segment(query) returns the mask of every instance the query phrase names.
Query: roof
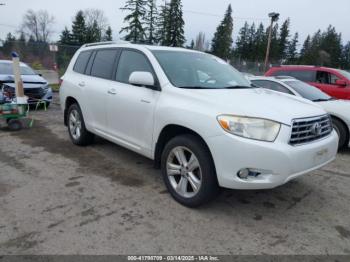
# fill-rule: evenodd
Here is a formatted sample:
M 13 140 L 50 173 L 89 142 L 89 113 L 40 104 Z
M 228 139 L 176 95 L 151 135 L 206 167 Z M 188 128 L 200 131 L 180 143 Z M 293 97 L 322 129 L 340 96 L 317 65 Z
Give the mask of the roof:
M 334 70 L 334 68 L 320 66 L 310 65 L 280 65 L 276 66 L 272 66 L 271 69 L 282 68 L 287 69 L 285 68 L 294 69 L 319 69 Z

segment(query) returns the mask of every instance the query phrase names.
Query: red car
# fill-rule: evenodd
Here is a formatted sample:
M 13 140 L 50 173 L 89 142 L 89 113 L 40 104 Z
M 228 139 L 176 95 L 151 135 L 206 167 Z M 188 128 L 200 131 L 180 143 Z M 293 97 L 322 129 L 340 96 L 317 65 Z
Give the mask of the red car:
M 305 82 L 318 88 L 329 95 L 335 98 L 341 99 L 345 99 L 350 100 L 350 73 L 346 71 L 342 70 L 323 67 L 309 66 L 280 66 L 276 67 L 272 67 L 264 76 L 290 76 Z

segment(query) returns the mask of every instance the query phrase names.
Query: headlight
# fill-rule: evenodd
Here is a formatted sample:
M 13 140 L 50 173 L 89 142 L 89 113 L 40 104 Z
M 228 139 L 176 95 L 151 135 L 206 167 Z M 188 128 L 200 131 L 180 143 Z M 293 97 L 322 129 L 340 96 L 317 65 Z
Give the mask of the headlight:
M 228 115 L 220 115 L 217 119 L 223 129 L 228 132 L 235 135 L 246 138 L 251 139 L 262 141 L 273 142 L 277 137 L 281 128 L 281 124 L 277 122 L 265 119 L 244 117 Z

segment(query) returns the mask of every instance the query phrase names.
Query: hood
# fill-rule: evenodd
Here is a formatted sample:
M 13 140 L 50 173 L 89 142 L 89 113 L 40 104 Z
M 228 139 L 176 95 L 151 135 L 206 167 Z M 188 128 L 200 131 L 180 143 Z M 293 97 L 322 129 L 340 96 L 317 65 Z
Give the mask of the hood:
M 21 77 L 23 82 L 24 88 L 35 88 L 40 87 L 49 83 L 42 77 L 38 75 L 22 75 Z M 14 76 L 12 75 L 0 75 L 0 82 L 2 82 L 11 87 L 15 87 L 14 80 Z
M 191 100 L 195 99 L 202 103 L 201 107 L 207 108 L 211 110 L 211 114 L 214 109 L 216 115 L 224 114 L 228 114 L 252 117 L 263 118 L 279 122 L 287 125 L 291 125 L 293 119 L 300 118 L 314 117 L 326 114 L 326 112 L 318 105 L 308 100 L 298 97 L 276 92 L 261 88 L 257 89 L 208 89 L 198 90 L 180 89 L 181 96 L 185 95 Z M 194 104 L 189 101 L 186 103 Z

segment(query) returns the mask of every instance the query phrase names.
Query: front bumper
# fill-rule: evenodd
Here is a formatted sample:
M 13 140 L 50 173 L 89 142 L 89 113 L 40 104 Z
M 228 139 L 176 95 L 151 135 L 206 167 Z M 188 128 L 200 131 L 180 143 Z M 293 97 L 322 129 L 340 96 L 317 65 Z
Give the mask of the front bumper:
M 214 137 L 207 139 L 208 145 L 212 154 L 216 168 L 219 185 L 226 188 L 247 190 L 275 188 L 288 182 L 304 174 L 320 168 L 334 160 L 336 156 L 338 148 L 338 136 L 334 130 L 329 137 L 308 144 L 297 146 L 292 146 L 288 144 L 290 136 L 290 127 L 282 126 L 280 133 L 276 141 L 272 143 L 251 140 L 239 137 L 226 133 L 220 136 Z M 245 168 L 261 171 L 261 175 L 244 179 L 239 178 L 236 173 Z
M 31 104 L 37 104 L 39 102 L 44 102 L 51 103 L 53 99 L 53 92 L 51 88 L 48 88 L 47 92 L 40 98 L 36 98 L 30 97 L 28 99 L 28 103 Z

